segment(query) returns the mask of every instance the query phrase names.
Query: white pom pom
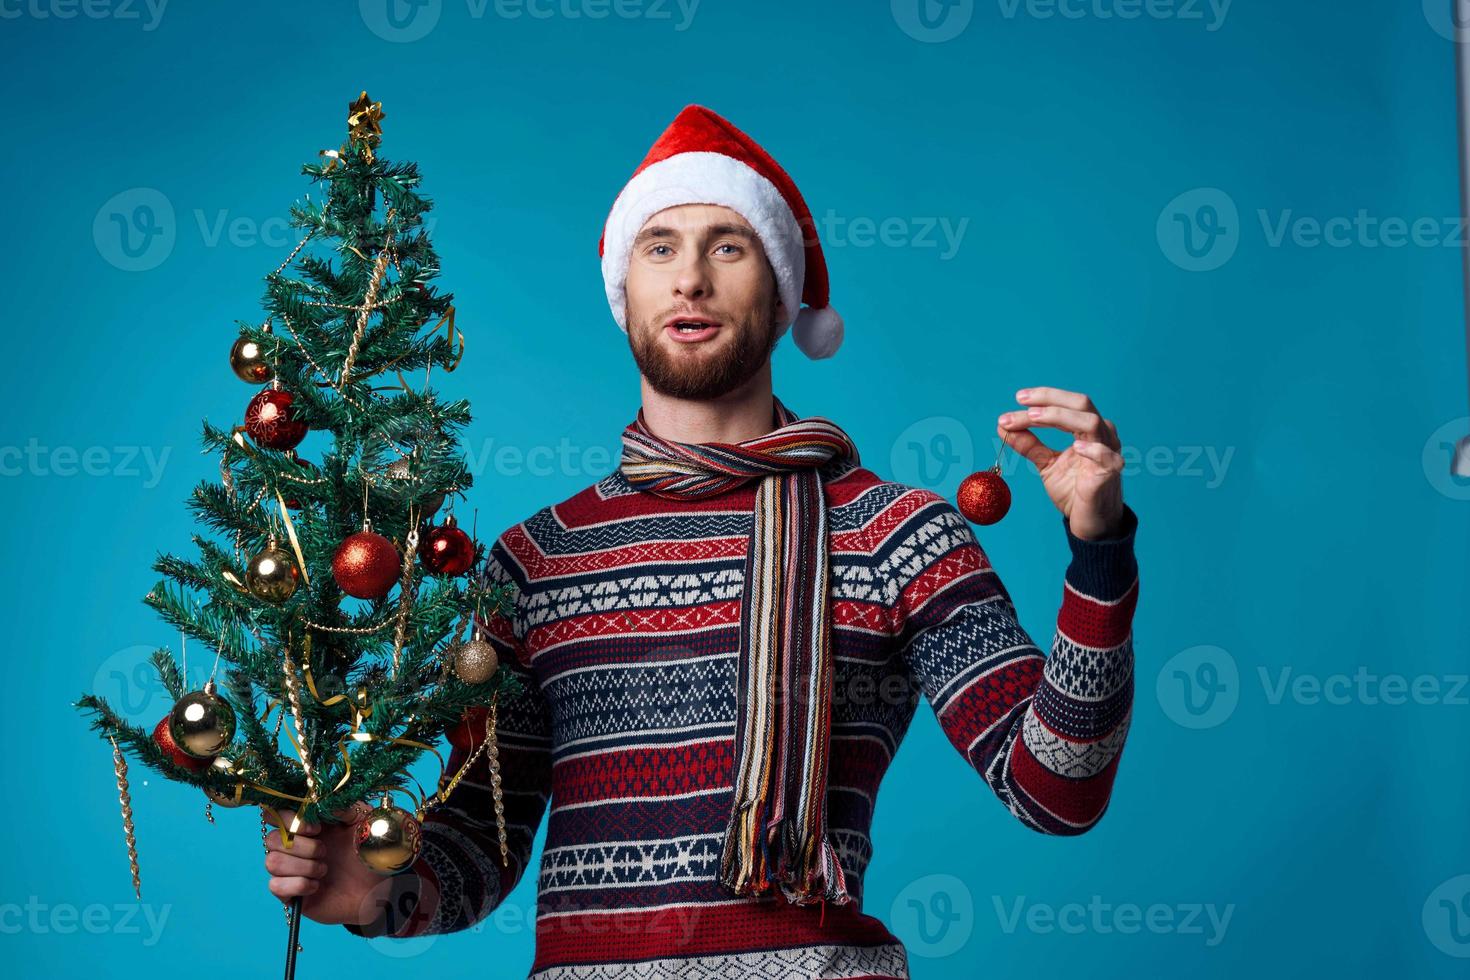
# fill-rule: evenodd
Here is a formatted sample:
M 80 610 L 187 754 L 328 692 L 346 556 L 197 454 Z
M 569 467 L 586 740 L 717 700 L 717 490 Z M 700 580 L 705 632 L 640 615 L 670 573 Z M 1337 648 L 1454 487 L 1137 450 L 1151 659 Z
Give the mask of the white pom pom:
M 806 307 L 801 309 L 792 327 L 794 339 L 798 347 L 811 359 L 822 359 L 832 356 L 841 345 L 844 335 L 844 322 L 835 310 L 829 306 L 821 308 Z

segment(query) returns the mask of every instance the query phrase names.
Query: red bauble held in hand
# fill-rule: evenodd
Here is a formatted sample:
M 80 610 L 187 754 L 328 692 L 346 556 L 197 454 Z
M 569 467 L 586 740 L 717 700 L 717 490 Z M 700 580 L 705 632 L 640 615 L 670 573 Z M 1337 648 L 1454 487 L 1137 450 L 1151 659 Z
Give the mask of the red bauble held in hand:
M 170 715 L 165 715 L 153 730 L 152 738 L 174 764 L 184 769 L 197 772 L 211 765 L 211 760 L 190 756 L 177 746 L 172 737 L 170 729 Z
M 304 439 L 308 429 L 307 424 L 298 418 L 292 410 L 293 397 L 291 393 L 279 389 L 269 388 L 256 394 L 248 404 L 245 414 L 245 428 L 252 440 L 262 447 L 283 451 L 293 449 Z
M 389 539 L 372 531 L 370 526 L 365 525 L 364 530 L 350 536 L 341 543 L 332 560 L 333 576 L 339 587 L 347 594 L 360 599 L 377 599 L 387 595 L 397 580 L 400 570 L 398 550 Z
M 451 514 L 442 525 L 427 530 L 418 548 L 421 565 L 431 574 L 451 576 L 463 575 L 473 566 L 476 556 L 476 545 L 469 535 L 460 529 Z
M 981 525 L 995 524 L 1005 516 L 1011 504 L 1011 491 L 1001 475 L 998 464 L 990 469 L 968 475 L 958 487 L 956 503 L 960 511 L 968 520 Z

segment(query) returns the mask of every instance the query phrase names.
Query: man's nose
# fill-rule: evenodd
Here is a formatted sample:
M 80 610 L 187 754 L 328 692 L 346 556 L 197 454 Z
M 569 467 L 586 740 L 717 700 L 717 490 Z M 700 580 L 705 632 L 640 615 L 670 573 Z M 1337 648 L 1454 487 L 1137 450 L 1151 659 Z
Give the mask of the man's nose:
M 707 269 L 701 259 L 697 258 L 683 265 L 674 281 L 674 291 L 676 296 L 689 300 L 699 300 L 707 297 L 711 291 L 712 285 Z

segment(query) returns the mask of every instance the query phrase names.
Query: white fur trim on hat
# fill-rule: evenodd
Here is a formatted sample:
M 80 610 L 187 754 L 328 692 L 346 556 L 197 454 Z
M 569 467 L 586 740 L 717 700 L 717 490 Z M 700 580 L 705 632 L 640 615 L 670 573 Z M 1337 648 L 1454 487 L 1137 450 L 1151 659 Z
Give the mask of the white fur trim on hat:
M 753 227 L 765 250 L 776 276 L 778 292 L 790 319 L 780 327 L 783 335 L 800 310 L 805 271 L 805 258 L 802 232 L 791 210 L 774 184 L 749 166 L 725 154 L 701 151 L 682 152 L 646 167 L 628 182 L 616 199 L 606 222 L 603 245 L 602 268 L 607 298 L 618 326 L 626 333 L 625 288 L 633 240 L 650 217 L 666 208 L 687 204 L 709 204 L 727 207 L 742 215 Z

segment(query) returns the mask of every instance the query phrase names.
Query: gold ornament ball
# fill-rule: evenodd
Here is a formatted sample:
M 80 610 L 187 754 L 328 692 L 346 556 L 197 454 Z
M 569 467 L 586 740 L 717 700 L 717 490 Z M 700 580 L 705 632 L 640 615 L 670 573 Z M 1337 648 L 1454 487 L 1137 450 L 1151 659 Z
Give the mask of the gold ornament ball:
M 265 353 L 260 344 L 247 336 L 242 335 L 235 342 L 230 351 L 230 364 L 233 371 L 241 380 L 254 384 L 263 384 L 270 381 L 274 376 L 274 369 L 265 357 Z
M 228 794 L 217 791 L 210 787 L 205 787 L 204 791 L 207 797 L 217 805 L 228 808 L 236 808 L 244 805 L 244 801 L 236 802 L 233 793 Z
M 235 712 L 229 702 L 218 696 L 210 683 L 202 690 L 188 693 L 176 703 L 169 716 L 169 734 L 179 750 L 192 757 L 206 759 L 217 755 L 232 741 L 236 725 Z
M 236 801 L 234 788 L 227 792 L 218 790 L 206 785 L 203 789 L 206 796 L 217 805 L 228 808 L 236 808 L 244 805 L 245 800 Z M 224 757 L 218 757 L 213 760 L 212 767 L 228 775 L 233 775 L 235 771 L 235 764 Z M 240 782 L 235 786 L 242 786 Z
M 393 874 L 410 866 L 418 855 L 421 841 L 421 826 L 412 815 L 385 799 L 356 825 L 355 844 L 356 853 L 365 866 L 380 874 Z
M 456 649 L 453 659 L 453 671 L 460 680 L 468 684 L 480 684 L 489 680 L 498 668 L 498 660 L 495 650 L 487 641 L 476 639 L 461 645 Z
M 300 580 L 300 571 L 290 553 L 272 543 L 264 550 L 253 557 L 247 565 L 245 578 L 247 587 L 256 598 L 273 603 L 282 603 L 289 599 L 295 592 Z

